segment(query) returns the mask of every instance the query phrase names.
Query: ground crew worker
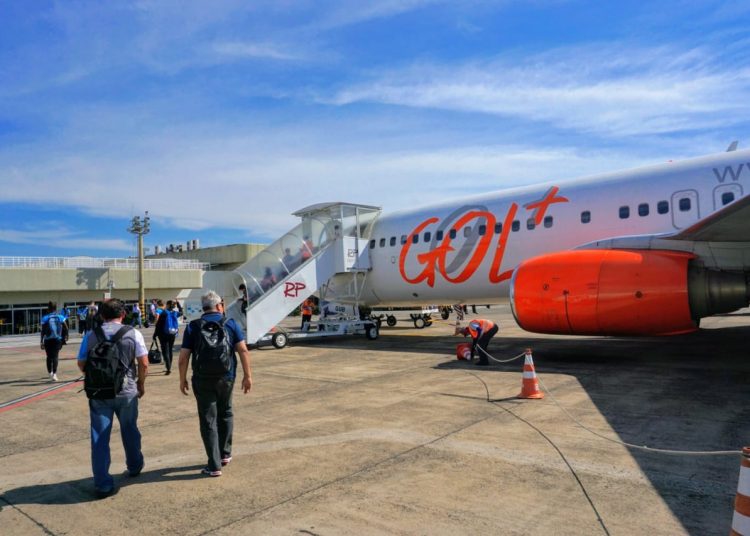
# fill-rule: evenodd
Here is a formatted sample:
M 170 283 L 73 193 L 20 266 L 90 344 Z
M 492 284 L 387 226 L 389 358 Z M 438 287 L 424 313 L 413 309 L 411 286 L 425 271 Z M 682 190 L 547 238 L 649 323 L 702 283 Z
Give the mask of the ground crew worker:
M 305 331 L 309 331 L 309 324 L 311 320 L 314 306 L 314 302 L 311 298 L 307 298 L 301 305 L 301 312 L 302 318 L 301 329 Z
M 488 366 L 489 362 L 487 350 L 491 338 L 500 330 L 496 323 L 490 320 L 482 319 L 474 319 L 469 324 L 462 332 L 464 336 L 471 335 L 472 339 L 471 359 L 474 358 L 477 345 L 479 348 L 479 360 L 475 365 L 482 366 Z

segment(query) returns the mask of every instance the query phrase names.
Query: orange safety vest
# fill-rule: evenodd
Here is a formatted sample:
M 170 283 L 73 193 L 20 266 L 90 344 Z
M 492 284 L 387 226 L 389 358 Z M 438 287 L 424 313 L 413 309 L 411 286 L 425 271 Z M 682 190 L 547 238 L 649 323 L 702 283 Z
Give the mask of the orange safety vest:
M 312 315 L 313 311 L 313 307 L 314 303 L 310 300 L 305 300 L 301 306 L 301 310 L 303 315 Z
M 473 339 L 477 339 L 480 335 L 480 333 L 485 333 L 491 329 L 495 324 L 493 321 L 484 319 L 476 319 L 469 322 L 468 329 Z

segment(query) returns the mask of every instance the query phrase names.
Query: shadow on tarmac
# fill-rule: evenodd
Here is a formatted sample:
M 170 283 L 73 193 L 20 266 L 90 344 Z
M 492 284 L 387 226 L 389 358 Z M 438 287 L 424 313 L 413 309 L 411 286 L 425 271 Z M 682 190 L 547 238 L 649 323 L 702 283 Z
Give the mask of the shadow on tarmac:
M 16 506 L 32 504 L 51 505 L 64 505 L 84 503 L 100 500 L 95 493 L 92 476 L 86 478 L 63 482 L 25 486 L 9 490 L 0 495 L 0 511 L 5 506 Z M 122 476 L 115 476 L 115 487 L 119 488 L 161 481 L 182 481 L 209 478 L 199 472 L 205 465 L 192 465 L 188 466 L 167 468 L 145 471 L 136 477 Z
M 50 381 L 49 377 L 45 377 L 47 378 L 35 380 L 23 379 L 16 379 L 12 380 L 0 381 L 0 386 L 7 385 L 19 386 L 30 387 L 45 386 L 50 386 L 55 385 Z
M 510 359 L 528 347 L 532 348 L 537 375 L 544 381 L 546 374 L 553 373 L 573 378 L 602 415 L 610 426 L 593 426 L 596 431 L 615 440 L 638 446 L 683 451 L 713 451 L 738 450 L 750 443 L 750 362 L 747 356 L 747 342 L 750 338 L 750 326 L 733 326 L 668 337 L 648 338 L 504 336 L 500 334 L 490 342 L 489 353 L 499 359 Z M 690 535 L 728 533 L 739 472 L 739 456 L 668 455 L 625 446 L 645 476 Z M 391 333 L 374 342 L 358 337 L 316 342 L 317 347 L 331 345 L 369 351 L 386 350 L 390 352 L 444 354 L 447 359 L 434 365 L 434 369 L 446 372 L 470 373 L 482 378 L 486 386 L 477 383 L 476 399 L 513 404 L 516 392 L 492 392 L 492 375 L 501 372 L 517 372 L 520 392 L 523 358 L 504 364 L 479 367 L 455 357 L 455 345 L 466 340 L 459 337 L 414 335 Z M 556 385 L 570 385 L 570 381 L 559 376 L 547 380 L 554 396 Z M 576 407 L 566 407 L 573 415 L 585 421 L 590 412 L 576 413 Z M 543 427 L 554 435 L 548 421 Z M 568 419 L 561 409 L 559 419 Z M 592 441 L 606 442 L 591 435 Z M 550 396 L 544 403 L 553 403 Z M 589 433 L 581 428 L 582 436 Z

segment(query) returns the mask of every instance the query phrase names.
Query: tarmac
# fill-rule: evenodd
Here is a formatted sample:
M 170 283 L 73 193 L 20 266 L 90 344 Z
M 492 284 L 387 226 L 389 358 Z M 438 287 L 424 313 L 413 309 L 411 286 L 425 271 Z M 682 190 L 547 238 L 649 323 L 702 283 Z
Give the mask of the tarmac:
M 489 346 L 496 359 L 509 359 L 532 347 L 537 373 L 548 394 L 543 400 L 520 400 L 522 359 L 484 369 L 456 359 L 452 324 L 439 322 L 421 331 L 404 322 L 382 330 L 378 340 L 355 337 L 252 350 L 254 386 L 250 394 L 234 393 L 235 423 L 233 460 L 219 479 L 199 474 L 206 461 L 200 438 L 194 398 L 179 393 L 177 373 L 165 377 L 162 365 L 151 365 L 139 417 L 146 467 L 136 479 L 124 476 L 124 457 L 116 424 L 112 437 L 112 473 L 120 490 L 114 497 L 96 499 L 91 478 L 88 410 L 74 358 L 80 342 L 75 338 L 63 348 L 58 383 L 47 379 L 43 354 L 34 338 L 2 338 L 0 347 L 0 535 L 242 534 L 317 535 L 359 534 L 584 535 L 723 535 L 729 532 L 740 464 L 739 455 L 668 454 L 643 450 L 620 443 L 683 451 L 738 451 L 750 442 L 750 364 L 747 359 L 750 319 L 747 312 L 707 319 L 698 333 L 662 338 L 559 337 L 530 334 L 517 327 L 506 306 L 477 312 L 500 323 L 502 329 Z

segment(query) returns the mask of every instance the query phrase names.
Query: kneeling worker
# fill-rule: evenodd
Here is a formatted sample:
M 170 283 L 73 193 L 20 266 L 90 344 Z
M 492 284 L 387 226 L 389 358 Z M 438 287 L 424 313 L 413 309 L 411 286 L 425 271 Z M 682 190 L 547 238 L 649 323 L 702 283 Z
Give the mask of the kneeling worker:
M 487 349 L 490 341 L 499 330 L 498 325 L 491 320 L 481 319 L 475 319 L 470 322 L 468 326 L 462 330 L 463 336 L 471 335 L 472 341 L 471 358 L 474 358 L 477 345 L 479 348 L 479 359 L 478 366 L 488 366 L 489 364 Z

